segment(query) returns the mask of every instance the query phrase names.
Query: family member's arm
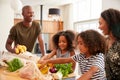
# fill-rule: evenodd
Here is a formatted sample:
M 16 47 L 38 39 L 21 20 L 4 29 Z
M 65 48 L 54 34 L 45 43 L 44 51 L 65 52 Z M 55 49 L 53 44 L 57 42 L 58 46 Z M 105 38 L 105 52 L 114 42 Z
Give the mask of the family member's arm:
M 56 50 L 52 50 L 52 52 L 47 55 L 43 56 L 40 60 L 46 60 L 51 58 L 56 54 Z
M 72 67 L 74 71 L 75 69 L 76 64 L 74 60 L 72 63 L 73 64 Z M 72 50 L 70 53 L 70 56 L 74 56 L 75 54 L 74 50 L 73 52 Z
M 49 63 L 56 64 L 61 64 L 68 63 L 72 62 L 73 64 L 73 59 L 69 57 L 70 58 L 59 58 L 46 60 L 39 60 L 41 61 L 37 62 L 41 64 L 41 68 L 45 65 Z
M 82 75 L 81 76 L 79 79 L 76 80 L 90 80 L 90 79 L 94 74 L 95 73 L 100 69 L 96 66 L 92 66 L 89 71 L 88 71 Z
M 45 55 L 45 51 L 44 44 L 41 34 L 41 32 L 38 37 L 38 40 L 40 48 L 42 55 L 43 57 Z
M 14 53 L 15 53 L 15 48 L 12 48 L 12 46 L 13 40 L 8 37 L 7 41 L 6 42 L 6 48 L 9 52 Z

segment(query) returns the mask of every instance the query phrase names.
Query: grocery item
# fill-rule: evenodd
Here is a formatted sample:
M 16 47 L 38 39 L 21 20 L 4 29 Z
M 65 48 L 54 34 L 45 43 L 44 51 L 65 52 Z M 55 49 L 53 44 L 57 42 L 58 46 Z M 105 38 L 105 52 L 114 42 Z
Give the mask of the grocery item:
M 14 59 L 8 62 L 7 61 L 3 61 L 8 65 L 8 70 L 11 72 L 15 71 L 21 68 L 22 66 L 23 68 L 23 64 L 20 59 L 16 58 L 14 58 Z
M 16 54 L 22 53 L 27 51 L 27 49 L 25 45 L 18 45 L 15 49 Z
M 68 74 L 72 73 L 73 72 L 72 67 L 72 63 L 68 63 L 66 64 L 55 64 L 54 66 L 57 70 L 57 71 L 62 73 L 63 77 L 68 76 Z
M 53 64 L 51 63 L 49 63 L 42 68 L 40 68 L 41 66 L 41 64 L 37 63 L 37 65 L 40 71 L 44 74 L 49 74 L 47 73 L 51 70 L 53 70 Z
M 53 67 L 48 70 L 52 73 L 56 73 L 57 71 L 58 70 L 54 67 Z
M 42 65 L 38 63 L 37 65 L 42 74 L 47 74 L 49 69 L 49 67 L 50 66 L 46 65 L 42 68 L 40 68 L 41 66 Z

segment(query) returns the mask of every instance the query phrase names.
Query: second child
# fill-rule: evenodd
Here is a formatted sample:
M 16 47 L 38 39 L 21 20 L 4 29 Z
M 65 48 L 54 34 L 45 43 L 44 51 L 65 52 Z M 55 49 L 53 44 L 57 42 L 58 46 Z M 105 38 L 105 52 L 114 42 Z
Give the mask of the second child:
M 75 54 L 73 45 L 73 41 L 75 36 L 74 33 L 73 33 L 70 31 L 61 31 L 57 33 L 53 36 L 52 40 L 54 45 L 54 50 L 53 48 L 52 52 L 45 56 L 40 59 L 42 60 L 46 60 L 52 58 L 55 54 L 56 56 L 56 58 L 64 57 L 65 58 L 72 56 Z

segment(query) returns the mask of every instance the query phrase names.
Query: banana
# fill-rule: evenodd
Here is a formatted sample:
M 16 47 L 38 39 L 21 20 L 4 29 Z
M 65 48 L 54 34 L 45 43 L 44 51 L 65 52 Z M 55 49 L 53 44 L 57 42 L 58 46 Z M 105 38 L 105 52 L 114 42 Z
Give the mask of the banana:
M 25 45 L 18 45 L 15 49 L 15 53 L 17 54 L 22 53 L 27 51 L 27 49 Z
M 19 54 L 19 50 L 20 49 L 16 48 L 15 49 L 16 54 Z
M 27 49 L 25 45 L 22 45 L 22 48 L 25 52 Z

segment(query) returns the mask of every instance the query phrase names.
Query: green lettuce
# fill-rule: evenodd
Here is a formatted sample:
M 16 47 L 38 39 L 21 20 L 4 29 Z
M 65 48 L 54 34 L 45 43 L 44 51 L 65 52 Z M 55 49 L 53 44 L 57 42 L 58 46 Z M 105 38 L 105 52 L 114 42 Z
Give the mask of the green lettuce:
M 56 70 L 62 73 L 63 77 L 68 76 L 68 74 L 72 73 L 73 71 L 72 67 L 72 63 L 68 63 L 66 64 L 55 64 L 55 68 L 58 69 Z
M 6 62 L 8 66 L 8 70 L 11 72 L 15 71 L 21 68 L 22 66 L 23 68 L 23 64 L 20 59 L 16 58 L 14 58 L 14 59 L 8 62 Z

